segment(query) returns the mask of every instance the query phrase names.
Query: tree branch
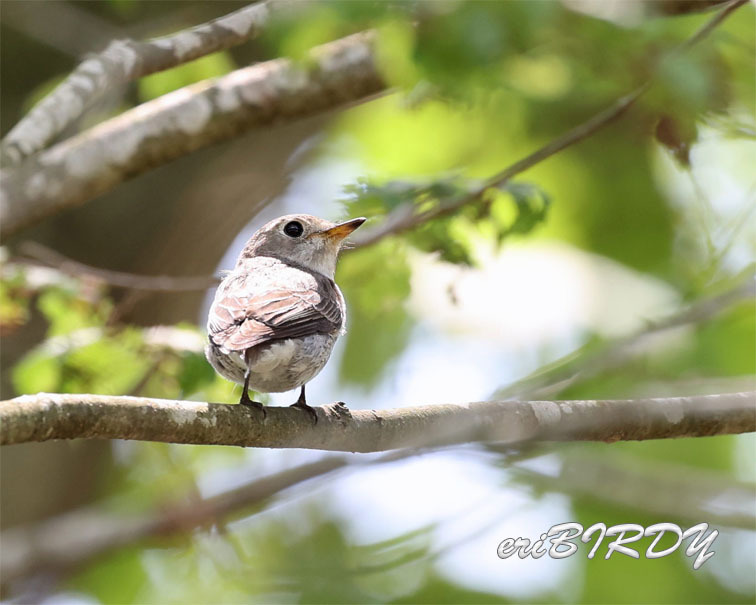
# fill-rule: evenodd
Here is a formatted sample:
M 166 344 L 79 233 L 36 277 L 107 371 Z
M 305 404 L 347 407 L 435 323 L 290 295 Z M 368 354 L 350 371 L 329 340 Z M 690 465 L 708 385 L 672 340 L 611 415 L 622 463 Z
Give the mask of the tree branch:
M 374 62 L 371 33 L 360 33 L 318 47 L 311 52 L 309 64 L 300 65 L 288 60 L 278 59 L 237 70 L 223 77 L 189 86 L 143 104 L 28 159 L 17 167 L 0 171 L 0 237 L 5 238 L 51 214 L 79 205 L 108 190 L 124 180 L 193 151 L 236 136 L 248 130 L 318 114 L 370 96 L 384 89 L 385 84 Z
M 125 179 L 198 149 L 235 136 L 243 131 L 281 121 L 304 117 L 369 97 L 385 89 L 385 84 L 375 65 L 370 33 L 364 32 L 313 49 L 310 69 L 299 68 L 289 61 L 279 59 L 236 71 L 211 83 L 201 82 L 144 104 L 29 159 L 15 169 L 0 172 L 0 237 L 9 237 L 23 228 L 63 209 L 79 205 L 110 189 Z M 355 237 L 357 245 L 366 245 L 390 234 L 405 231 L 435 217 L 452 212 L 478 197 L 488 188 L 501 185 L 513 176 L 590 135 L 622 114 L 649 87 L 647 82 L 608 109 L 491 178 L 481 190 L 452 199 L 418 215 L 400 207 L 401 221 L 389 216 L 384 224 Z M 746 0 L 733 0 L 675 52 L 680 52 L 702 39 Z
M 113 88 L 147 75 L 168 69 L 204 56 L 242 43 L 257 35 L 269 18 L 271 0 L 267 0 L 241 9 L 211 21 L 171 35 L 147 41 L 113 40 L 105 50 L 83 61 L 67 78 L 42 100 L 9 132 L 0 145 L 0 160 L 6 166 L 17 164 L 25 158 L 43 149 L 60 133 L 82 115 L 87 108 L 100 96 Z
M 319 422 L 313 426 L 309 416 L 294 408 L 267 408 L 267 417 L 242 406 L 118 396 L 40 393 L 0 402 L 0 445 L 59 439 L 92 438 L 145 440 L 177 443 L 225 445 L 274 448 L 300 448 L 352 452 L 375 452 L 407 447 L 423 447 L 479 441 L 514 443 L 532 440 L 578 440 L 597 441 L 638 440 L 740 433 L 756 431 L 756 392 L 650 399 L 591 401 L 495 401 L 459 405 L 443 404 L 384 410 L 350 411 L 341 403 L 317 408 Z

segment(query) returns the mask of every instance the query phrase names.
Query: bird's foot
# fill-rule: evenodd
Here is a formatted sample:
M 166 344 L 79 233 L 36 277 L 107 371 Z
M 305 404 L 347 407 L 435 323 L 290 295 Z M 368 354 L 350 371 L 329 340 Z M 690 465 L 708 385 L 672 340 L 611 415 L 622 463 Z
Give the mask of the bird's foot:
M 297 401 L 289 407 L 299 408 L 308 413 L 311 417 L 313 421 L 313 425 L 316 425 L 318 421 L 318 417 L 315 409 L 311 406 L 309 406 L 301 397 Z
M 242 393 L 239 403 L 241 405 L 256 409 L 262 413 L 264 419 L 266 418 L 267 414 L 266 410 L 262 403 L 255 401 L 251 400 L 248 393 L 246 389 Z
M 338 422 L 345 427 L 352 418 L 351 412 L 344 402 L 339 401 L 322 406 L 325 416 Z

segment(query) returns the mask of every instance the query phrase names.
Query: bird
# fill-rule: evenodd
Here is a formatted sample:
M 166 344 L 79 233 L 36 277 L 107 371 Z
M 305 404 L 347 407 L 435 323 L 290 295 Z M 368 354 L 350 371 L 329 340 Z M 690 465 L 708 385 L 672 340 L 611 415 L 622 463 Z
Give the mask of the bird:
M 252 235 L 242 250 L 233 269 L 226 273 L 218 287 L 208 314 L 206 357 L 217 373 L 228 380 L 244 385 L 239 404 L 256 408 L 266 415 L 262 404 L 249 398 L 248 388 L 257 392 L 276 393 L 300 388 L 299 399 L 290 406 L 305 410 L 317 424 L 317 413 L 306 401 L 305 385 L 320 372 L 327 362 L 338 337 L 345 332 L 346 308 L 344 298 L 334 279 L 338 256 L 348 236 L 365 222 L 365 217 L 354 218 L 337 224 L 311 215 L 293 214 L 280 217 L 269 222 Z

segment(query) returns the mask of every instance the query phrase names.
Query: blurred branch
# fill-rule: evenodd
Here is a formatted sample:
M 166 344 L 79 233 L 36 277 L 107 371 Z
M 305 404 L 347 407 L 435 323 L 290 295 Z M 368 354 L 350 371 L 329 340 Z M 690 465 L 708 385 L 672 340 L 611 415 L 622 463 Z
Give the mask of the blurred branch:
M 507 387 L 496 392 L 496 398 L 539 397 L 549 397 L 554 396 L 575 383 L 595 375 L 602 371 L 621 365 L 629 359 L 638 355 L 644 350 L 644 345 L 653 337 L 665 331 L 685 325 L 701 322 L 714 316 L 736 303 L 756 299 L 756 285 L 755 276 L 751 273 L 746 277 L 745 282 L 730 290 L 718 295 L 697 301 L 681 311 L 657 322 L 651 322 L 641 330 L 628 336 L 609 341 L 587 354 L 577 357 L 578 353 L 573 353 L 553 363 L 548 367 Z
M 0 445 L 75 438 L 124 439 L 181 443 L 276 448 L 300 448 L 352 452 L 374 452 L 409 447 L 422 447 L 482 441 L 513 443 L 536 440 L 618 441 L 718 435 L 756 431 L 756 391 L 700 396 L 625 400 L 523 401 L 490 401 L 460 405 L 442 404 L 383 410 L 349 411 L 341 402 L 317 408 L 318 423 L 313 425 L 310 416 L 294 408 L 268 407 L 266 417 L 255 410 L 243 406 L 120 396 L 77 394 L 48 394 L 26 395 L 0 403 Z
M 70 124 L 80 117 L 95 100 L 112 88 L 150 74 L 168 69 L 221 50 L 240 44 L 257 35 L 268 20 L 272 0 L 267 0 L 241 9 L 211 21 L 171 35 L 143 42 L 125 39 L 112 41 L 105 50 L 84 60 L 67 78 L 42 100 L 9 132 L 0 145 L 0 159 L 5 166 L 15 165 L 27 157 L 43 149 Z
M 169 325 L 158 325 L 141 329 L 141 336 L 146 352 L 151 351 L 158 353 L 166 351 L 203 353 L 206 341 L 206 337 L 197 330 Z M 42 353 L 46 356 L 61 358 L 71 352 L 91 345 L 104 339 L 113 334 L 113 330 L 96 326 L 90 326 L 67 333 L 49 337 L 34 347 L 32 351 Z
M 644 7 L 648 13 L 663 16 L 676 16 L 712 10 L 721 5 L 725 4 L 730 0 L 646 0 Z
M 556 475 L 531 468 L 517 467 L 516 473 L 540 489 L 565 493 L 569 495 L 595 499 L 665 517 L 680 518 L 699 523 L 703 517 L 710 523 L 753 530 L 756 526 L 756 512 L 753 505 L 755 485 L 732 481 L 717 474 L 696 468 L 677 465 L 659 465 L 657 460 L 653 468 L 643 466 L 639 469 L 637 459 L 622 460 L 568 452 L 561 461 L 561 467 Z
M 612 105 L 520 160 L 487 179 L 482 185 L 463 195 L 449 198 L 422 212 L 417 212 L 413 205 L 403 205 L 390 212 L 381 224 L 371 229 L 356 233 L 352 240 L 356 248 L 372 244 L 390 235 L 395 235 L 415 228 L 433 219 L 453 213 L 464 206 L 481 198 L 489 189 L 501 187 L 515 176 L 569 147 L 582 141 L 621 117 L 651 86 L 653 82 L 651 78 L 626 95 L 615 101 Z M 720 11 L 688 39 L 669 53 L 668 58 L 683 52 L 699 42 L 707 36 L 734 11 L 748 0 L 734 0 Z
M 75 277 L 87 277 L 95 279 L 111 286 L 140 290 L 171 292 L 204 290 L 216 286 L 220 280 L 212 275 L 197 277 L 158 276 L 140 275 L 103 269 L 90 266 L 71 259 L 37 242 L 28 241 L 21 244 L 18 248 L 19 253 L 24 257 L 38 261 L 49 267 L 57 269 L 63 273 Z
M 81 564 L 103 552 L 148 538 L 181 533 L 221 518 L 232 518 L 243 515 L 250 507 L 259 505 L 285 490 L 313 478 L 328 474 L 348 464 L 348 457 L 339 456 L 326 458 L 279 472 L 211 497 L 166 507 L 156 512 L 134 517 L 104 513 L 97 509 L 82 509 L 53 518 L 33 526 L 8 529 L 0 535 L 3 547 L 0 551 L 0 565 L 3 585 L 40 571 L 51 569 L 66 569 Z
M 250 508 L 259 507 L 282 492 L 315 478 L 325 476 L 349 466 L 389 463 L 426 453 L 425 449 L 407 449 L 367 460 L 356 461 L 354 457 L 330 456 L 314 462 L 302 464 L 250 482 L 207 498 L 195 498 L 163 506 L 159 510 L 138 516 L 104 513 L 98 508 L 90 507 L 66 513 L 31 526 L 14 528 L 3 531 L 0 538 L 4 548 L 0 551 L 0 568 L 3 584 L 13 582 L 39 572 L 69 570 L 104 552 L 147 539 L 186 533 L 192 529 L 252 515 Z
M 481 185 L 463 196 L 449 198 L 422 212 L 416 212 L 414 205 L 407 204 L 399 206 L 385 217 L 381 224 L 363 233 L 357 232 L 352 238 L 355 249 L 376 243 L 385 237 L 409 231 L 429 221 L 455 212 L 464 206 L 481 198 L 489 189 L 500 187 L 517 175 L 565 149 L 589 137 L 624 114 L 651 85 L 647 82 L 629 94 L 616 101 L 613 105 L 584 122 L 488 179 Z
M 51 214 L 79 205 L 110 189 L 124 180 L 196 150 L 239 135 L 249 130 L 319 114 L 352 102 L 363 100 L 386 88 L 374 62 L 371 33 L 360 33 L 312 49 L 308 63 L 296 64 L 289 60 L 277 59 L 238 70 L 222 77 L 188 86 L 141 105 L 38 154 L 14 168 L 0 171 L 0 237 L 7 237 Z

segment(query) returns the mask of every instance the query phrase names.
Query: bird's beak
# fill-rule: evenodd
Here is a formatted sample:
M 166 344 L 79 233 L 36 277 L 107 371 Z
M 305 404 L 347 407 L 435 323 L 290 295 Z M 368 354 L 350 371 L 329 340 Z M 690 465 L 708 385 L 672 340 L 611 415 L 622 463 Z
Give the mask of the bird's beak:
M 367 219 L 363 217 L 352 219 L 338 224 L 328 229 L 321 231 L 319 234 L 330 240 L 339 241 L 343 240 L 364 223 Z

